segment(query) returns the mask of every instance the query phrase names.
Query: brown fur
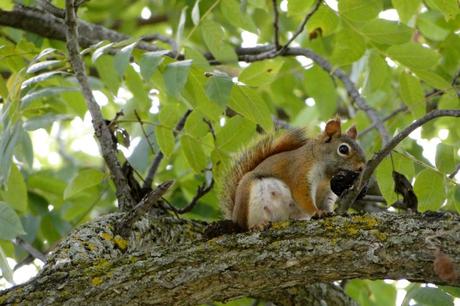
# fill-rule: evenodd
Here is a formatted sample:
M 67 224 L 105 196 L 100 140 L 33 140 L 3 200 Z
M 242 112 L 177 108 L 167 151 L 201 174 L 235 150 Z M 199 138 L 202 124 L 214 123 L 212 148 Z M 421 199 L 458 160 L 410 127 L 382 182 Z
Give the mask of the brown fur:
M 278 137 L 266 136 L 258 142 L 251 148 L 242 152 L 233 162 L 232 166 L 226 172 L 223 176 L 224 180 L 220 194 L 220 200 L 224 214 L 226 219 L 231 219 L 235 204 L 235 197 L 237 186 L 244 175 L 257 167 L 261 162 L 269 157 L 277 154 L 283 152 L 291 151 L 299 148 L 307 142 L 304 129 L 299 128 L 293 129 Z

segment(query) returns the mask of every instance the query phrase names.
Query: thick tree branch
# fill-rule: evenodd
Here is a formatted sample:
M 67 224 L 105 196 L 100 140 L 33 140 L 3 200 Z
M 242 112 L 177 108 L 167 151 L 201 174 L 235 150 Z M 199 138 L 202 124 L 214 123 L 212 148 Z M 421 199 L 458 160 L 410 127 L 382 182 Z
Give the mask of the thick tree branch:
M 367 162 L 365 168 L 353 189 L 346 193 L 338 202 L 338 212 L 341 213 L 345 212 L 349 207 L 350 203 L 352 203 L 356 200 L 362 189 L 367 183 L 376 168 L 383 160 L 398 144 L 412 133 L 416 129 L 428 122 L 436 118 L 445 116 L 456 117 L 460 117 L 460 110 L 434 110 L 419 119 L 415 121 L 391 139 L 391 141 L 384 146 L 379 152 L 375 153 L 372 159 Z
M 66 35 L 67 47 L 70 61 L 76 77 L 82 89 L 83 94 L 87 103 L 88 109 L 91 115 L 95 133 L 100 145 L 102 155 L 108 167 L 116 188 L 116 194 L 121 210 L 134 207 L 135 202 L 131 194 L 131 191 L 125 176 L 124 175 L 116 155 L 116 150 L 111 133 L 105 122 L 100 109 L 92 93 L 86 74 L 84 65 L 79 52 L 77 28 L 77 19 L 73 0 L 66 0 Z
M 373 215 L 355 215 L 348 217 L 337 216 L 318 220 L 274 223 L 270 230 L 222 236 L 206 241 L 202 236 L 204 224 L 167 217 L 142 219 L 134 224 L 134 230 L 128 240 L 117 238 L 112 230 L 121 214 L 107 215 L 74 231 L 48 259 L 48 263 L 38 277 L 30 282 L 0 293 L 0 305 L 13 303 L 43 305 L 81 304 L 89 300 L 93 303 L 132 304 L 178 305 L 195 305 L 208 302 L 226 300 L 242 296 L 266 297 L 271 292 L 296 286 L 356 278 L 381 279 L 407 279 L 413 281 L 460 286 L 460 279 L 445 283 L 433 270 L 436 248 L 447 254 L 458 268 L 460 261 L 460 215 L 439 213 L 419 214 L 403 214 L 381 213 Z

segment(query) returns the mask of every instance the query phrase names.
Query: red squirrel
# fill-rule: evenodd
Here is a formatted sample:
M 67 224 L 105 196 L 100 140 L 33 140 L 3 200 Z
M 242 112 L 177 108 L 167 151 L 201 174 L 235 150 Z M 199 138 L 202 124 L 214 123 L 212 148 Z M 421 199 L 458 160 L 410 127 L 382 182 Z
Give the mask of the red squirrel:
M 267 136 L 253 146 L 243 151 L 234 161 L 224 178 L 221 188 L 220 198 L 226 218 L 230 219 L 244 229 L 256 228 L 265 225 L 270 222 L 291 219 L 308 219 L 313 215 L 325 212 L 331 212 L 336 196 L 331 190 L 330 183 L 332 177 L 341 171 L 348 171 L 359 172 L 363 169 L 365 162 L 364 152 L 356 141 L 357 131 L 354 125 L 342 135 L 340 118 L 328 120 L 323 132 L 315 138 L 307 138 L 303 129 L 293 129 L 286 132 L 279 137 Z

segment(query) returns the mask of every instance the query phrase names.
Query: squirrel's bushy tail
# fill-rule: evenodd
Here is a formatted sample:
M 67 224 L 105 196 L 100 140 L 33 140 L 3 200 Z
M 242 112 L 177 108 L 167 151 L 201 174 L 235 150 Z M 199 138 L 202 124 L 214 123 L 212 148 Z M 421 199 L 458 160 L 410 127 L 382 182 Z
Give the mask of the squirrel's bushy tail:
M 239 182 L 244 175 L 257 167 L 262 161 L 271 156 L 282 152 L 294 150 L 304 145 L 308 139 L 305 135 L 305 130 L 301 128 L 290 129 L 279 137 L 266 136 L 259 141 L 253 146 L 244 150 L 234 158 L 231 165 L 223 175 L 219 195 L 219 199 L 226 219 L 231 219 L 233 209 L 236 190 Z

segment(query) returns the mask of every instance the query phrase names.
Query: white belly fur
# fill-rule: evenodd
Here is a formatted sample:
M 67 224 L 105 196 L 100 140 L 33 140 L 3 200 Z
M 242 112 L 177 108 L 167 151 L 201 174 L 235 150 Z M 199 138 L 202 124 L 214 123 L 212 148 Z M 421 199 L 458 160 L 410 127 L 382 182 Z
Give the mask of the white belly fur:
M 271 222 L 293 219 L 309 219 L 310 216 L 299 209 L 292 197 L 289 187 L 281 180 L 274 178 L 265 178 L 256 180 L 252 183 L 249 201 L 248 227 L 250 228 L 256 225 L 262 225 Z

